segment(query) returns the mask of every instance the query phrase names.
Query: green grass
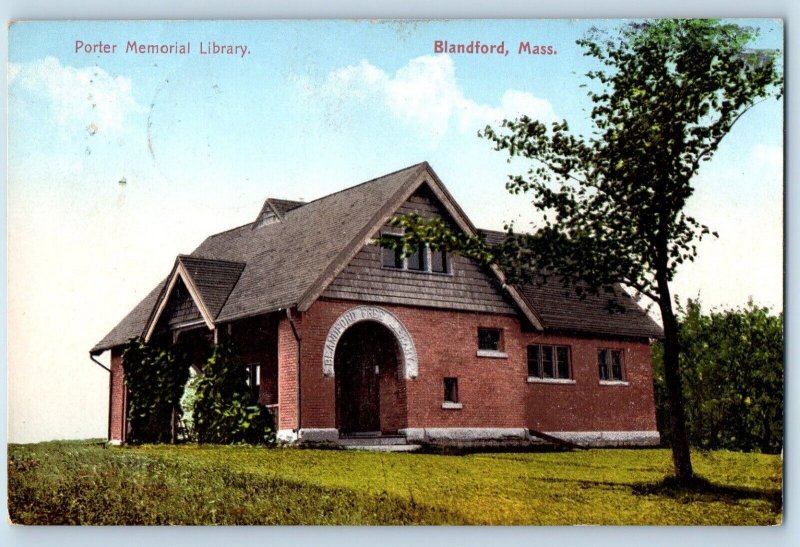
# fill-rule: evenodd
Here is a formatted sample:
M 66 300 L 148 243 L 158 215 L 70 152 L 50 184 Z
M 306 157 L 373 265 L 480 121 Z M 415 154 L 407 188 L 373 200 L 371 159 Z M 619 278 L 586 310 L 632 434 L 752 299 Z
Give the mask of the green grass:
M 279 448 L 196 446 L 147 446 L 135 448 L 104 448 L 101 443 L 82 441 L 9 446 L 9 511 L 12 522 L 30 524 L 501 524 L 771 524 L 781 523 L 782 491 L 782 463 L 778 456 L 724 452 L 694 452 L 695 471 L 705 479 L 691 488 L 679 488 L 664 480 L 672 469 L 669 451 L 612 449 L 568 452 L 477 453 L 466 455 L 402 454 Z

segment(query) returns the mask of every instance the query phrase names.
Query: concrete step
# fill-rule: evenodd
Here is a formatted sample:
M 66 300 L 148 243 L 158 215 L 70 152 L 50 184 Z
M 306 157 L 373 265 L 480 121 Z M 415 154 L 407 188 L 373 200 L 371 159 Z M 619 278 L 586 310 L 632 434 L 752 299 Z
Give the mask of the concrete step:
M 354 444 L 350 445 L 343 445 L 346 450 L 359 450 L 381 452 L 412 452 L 420 449 L 422 445 L 414 444 L 401 444 L 379 445 L 361 445 Z
M 403 445 L 407 444 L 407 440 L 405 436 L 399 435 L 384 435 L 380 436 L 372 436 L 368 437 L 356 436 L 341 436 L 336 443 L 345 446 L 380 446 Z

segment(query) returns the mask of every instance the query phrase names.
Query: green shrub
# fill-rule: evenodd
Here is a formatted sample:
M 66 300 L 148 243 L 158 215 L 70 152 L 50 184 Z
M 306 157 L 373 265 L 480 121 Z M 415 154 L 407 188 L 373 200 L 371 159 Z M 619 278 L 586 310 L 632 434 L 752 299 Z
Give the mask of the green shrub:
M 225 342 L 214 347 L 212 355 L 203 367 L 202 374 L 198 376 L 193 413 L 193 425 L 197 440 L 202 443 L 231 444 L 235 443 L 266 444 L 274 442 L 274 426 L 271 413 L 263 406 L 259 406 L 247 384 L 246 371 L 232 342 Z
M 683 379 L 687 428 L 691 445 L 708 449 L 725 449 L 778 453 L 783 445 L 783 414 L 784 410 L 783 315 L 770 315 L 768 308 L 759 307 L 750 302 L 744 308 L 704 313 L 699 302 L 690 300 L 685 308 L 680 308 L 679 332 L 681 349 L 680 368 Z M 663 348 L 658 344 L 654 347 L 653 360 L 658 426 L 663 439 L 669 440 L 669 425 L 663 374 Z
M 180 401 L 189 373 L 189 366 L 185 351 L 179 346 L 164 347 L 147 344 L 140 338 L 130 339 L 123 353 L 123 370 L 128 393 L 128 419 L 131 429 L 127 438 L 130 443 L 153 442 L 169 442 L 172 438 L 172 426 L 173 418 L 179 421 L 181 413 Z

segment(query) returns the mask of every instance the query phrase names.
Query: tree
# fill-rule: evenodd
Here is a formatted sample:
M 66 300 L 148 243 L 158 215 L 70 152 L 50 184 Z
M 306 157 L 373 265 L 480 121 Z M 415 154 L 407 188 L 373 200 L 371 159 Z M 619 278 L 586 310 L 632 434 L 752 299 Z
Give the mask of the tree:
M 532 192 L 534 206 L 544 213 L 543 222 L 531 233 L 515 233 L 510 225 L 506 242 L 491 247 L 484 240 L 451 233 L 443 222 L 408 215 L 394 222 L 407 230 L 400 244 L 406 251 L 422 243 L 443 247 L 501 267 L 512 282 L 540 282 L 542 274 L 555 274 L 578 291 L 598 291 L 620 282 L 649 298 L 659 307 L 664 330 L 664 375 L 670 414 L 673 460 L 678 481 L 691 481 L 693 474 L 686 432 L 679 362 L 679 339 L 670 285 L 679 265 L 696 257 L 697 242 L 712 231 L 683 211 L 693 191 L 691 183 L 704 161 L 708 161 L 737 121 L 758 102 L 782 94 L 782 80 L 775 52 L 747 50 L 758 31 L 713 20 L 657 20 L 630 24 L 612 34 L 594 29 L 577 42 L 600 67 L 587 73 L 593 132 L 587 137 L 572 134 L 566 120 L 549 127 L 528 117 L 503 121 L 498 131 L 488 126 L 479 134 L 493 143 L 496 150 L 534 162 L 524 175 L 510 175 L 506 187 L 511 193 Z
M 783 435 L 783 315 L 772 315 L 767 308 L 759 307 L 750 302 L 745 307 L 704 313 L 699 301 L 689 300 L 685 307 L 678 305 L 681 376 L 683 380 L 688 436 L 690 445 L 708 449 L 727 449 L 776 453 L 782 449 Z M 663 371 L 663 345 L 657 344 L 652 348 L 658 423 L 663 438 L 669 439 L 668 410 L 666 406 Z

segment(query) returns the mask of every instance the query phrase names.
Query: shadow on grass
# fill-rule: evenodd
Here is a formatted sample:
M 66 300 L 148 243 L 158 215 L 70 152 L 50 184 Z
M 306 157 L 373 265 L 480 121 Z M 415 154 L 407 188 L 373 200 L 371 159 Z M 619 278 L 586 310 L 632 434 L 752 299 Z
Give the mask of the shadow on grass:
M 662 480 L 654 483 L 638 483 L 629 486 L 635 495 L 652 495 L 668 497 L 683 502 L 708 502 L 719 501 L 733 503 L 747 499 L 765 501 L 771 504 L 773 511 L 777 513 L 781 511 L 783 501 L 781 489 L 761 489 L 715 484 L 702 477 L 696 476 L 687 484 L 679 482 L 675 477 L 668 476 Z

